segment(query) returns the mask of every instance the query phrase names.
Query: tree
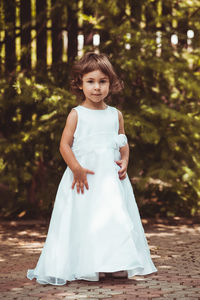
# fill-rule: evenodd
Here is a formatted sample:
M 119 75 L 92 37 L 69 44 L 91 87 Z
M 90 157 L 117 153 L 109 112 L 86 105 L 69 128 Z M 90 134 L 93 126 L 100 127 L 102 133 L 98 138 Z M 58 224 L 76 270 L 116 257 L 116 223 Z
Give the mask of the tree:
M 75 1 L 72 5 L 70 2 L 68 3 L 67 4 L 68 17 L 67 21 L 68 37 L 68 49 L 67 53 L 68 59 L 68 63 L 71 64 L 74 60 L 77 55 L 78 44 L 77 40 L 78 32 L 78 28 L 77 9 L 77 2 Z
M 36 0 L 36 13 L 37 17 L 36 20 L 37 40 L 37 71 L 40 73 L 42 70 L 43 72 L 46 70 L 47 56 L 47 41 L 46 26 L 47 8 L 46 4 L 46 0 Z
M 6 72 L 8 73 L 12 73 L 14 70 L 15 72 L 16 64 L 16 56 L 15 37 L 15 1 L 13 0 L 8 0 L 10 1 L 4 0 L 3 4 L 4 4 L 5 23 L 9 29 L 10 30 L 6 30 L 5 35 L 5 64 Z
M 21 52 L 21 68 L 24 70 L 30 70 L 31 68 L 31 4 L 30 0 L 21 0 L 20 5 L 20 10 L 21 30 L 21 47 L 22 51 Z
M 158 213 L 169 216 L 176 214 L 194 215 L 199 213 L 199 202 L 200 192 L 199 177 L 200 173 L 199 154 L 199 138 L 200 118 L 198 113 L 200 104 L 199 99 L 200 87 L 199 74 L 195 72 L 199 53 L 195 50 L 191 53 L 187 52 L 186 48 L 178 48 L 179 52 L 170 45 L 170 31 L 172 19 L 176 19 L 179 25 L 187 22 L 185 13 L 187 9 L 191 13 L 192 7 L 185 7 L 172 16 L 169 2 L 162 2 L 164 15 L 159 16 L 155 2 L 149 1 L 139 3 L 130 1 L 130 6 L 128 5 L 124 17 L 117 23 L 118 10 L 117 1 L 112 2 L 100 1 L 98 8 L 98 14 L 105 17 L 99 19 L 97 27 L 102 31 L 106 31 L 109 38 L 106 43 L 100 44 L 100 50 L 109 54 L 116 69 L 125 83 L 124 93 L 119 98 L 115 97 L 114 102 L 119 104 L 124 113 L 126 130 L 131 146 L 130 173 L 134 179 L 136 193 L 145 213 L 151 215 Z M 158 47 L 156 39 L 156 29 L 159 23 L 162 24 L 161 55 L 156 55 Z M 136 19 L 133 6 L 137 7 L 137 11 L 143 11 L 142 15 L 137 18 L 143 21 L 135 26 Z M 197 24 L 190 19 L 194 29 Z M 107 45 L 110 45 L 109 52 Z M 195 13 L 199 15 L 200 11 Z
M 56 65 L 56 64 L 60 63 L 62 59 L 62 25 L 63 5 L 56 0 L 52 0 L 52 16 L 51 14 L 52 20 L 52 56 L 54 68 Z
M 52 7 L 52 19 L 55 24 L 53 45 L 54 67 L 46 71 L 46 0 L 37 2 L 37 38 L 38 72 L 32 71 L 28 78 L 22 73 L 15 73 L 11 81 L 9 76 L 0 81 L 1 92 L 0 97 L 0 171 L 6 199 L 12 199 L 0 204 L 4 215 L 18 215 L 50 212 L 60 177 L 66 166 L 59 155 L 58 146 L 61 133 L 67 114 L 76 103 L 75 97 L 69 92 L 70 68 L 77 55 L 77 35 L 79 31 L 87 36 L 96 32 L 100 34 L 100 51 L 108 54 L 117 72 L 124 81 L 125 87 L 122 93 L 113 97 L 111 103 L 123 111 L 126 131 L 131 149 L 129 171 L 138 203 L 142 208 L 142 213 L 149 216 L 159 214 L 163 216 L 184 215 L 191 216 L 200 214 L 200 184 L 199 179 L 200 173 L 199 130 L 200 126 L 199 101 L 200 87 L 199 64 L 199 24 L 200 10 L 197 3 L 192 1 L 179 2 L 175 1 L 136 1 L 102 0 L 86 2 L 82 16 L 77 1 L 54 1 Z M 13 6 L 8 12 L 8 6 L 4 1 L 5 21 L 10 30 L 6 34 L 6 61 L 8 73 L 15 71 L 14 11 Z M 53 13 L 53 9 L 67 8 L 67 20 L 64 20 L 68 31 L 68 62 L 60 62 L 62 53 L 61 48 L 61 27 L 63 23 Z M 22 32 L 24 46 L 29 35 L 28 26 L 22 16 L 23 29 L 28 31 Z M 180 46 L 171 43 L 171 34 L 177 34 L 180 42 Z M 193 30 L 194 36 L 188 48 L 187 29 Z M 82 28 L 78 28 L 78 15 L 84 20 Z M 85 46 L 85 51 L 94 50 L 92 43 Z M 23 56 L 22 63 L 25 67 L 30 58 Z M 13 0 L 8 3 L 14 5 Z

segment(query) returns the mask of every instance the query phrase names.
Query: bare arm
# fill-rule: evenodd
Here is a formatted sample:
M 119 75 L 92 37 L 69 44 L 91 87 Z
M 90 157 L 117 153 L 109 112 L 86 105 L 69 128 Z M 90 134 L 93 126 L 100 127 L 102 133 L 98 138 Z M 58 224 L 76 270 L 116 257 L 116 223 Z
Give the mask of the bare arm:
M 121 160 L 120 160 L 116 162 L 121 168 L 118 173 L 119 173 L 119 177 L 122 181 L 126 176 L 127 168 L 128 167 L 129 155 L 129 147 L 128 142 L 126 145 L 120 148 Z M 125 134 L 124 126 L 124 122 L 122 113 L 118 110 L 119 124 L 119 134 Z
M 78 115 L 77 117 L 77 112 L 73 109 L 69 114 L 67 118 L 65 127 L 63 131 L 60 143 L 60 152 L 67 165 L 68 165 L 72 172 L 73 172 L 74 178 L 72 185 L 72 190 L 76 184 L 78 194 L 81 190 L 82 193 L 84 193 L 84 185 L 88 190 L 89 188 L 87 180 L 87 174 L 93 174 L 95 173 L 91 171 L 82 167 L 77 160 L 72 150 L 71 151 L 71 147 L 73 143 L 73 139 L 74 133 L 77 125 Z
M 60 152 L 62 156 L 66 163 L 72 171 L 73 172 L 78 168 L 80 168 L 80 165 L 76 159 L 74 154 L 72 150 L 71 151 L 71 147 L 73 143 L 73 138 L 74 134 L 77 124 L 78 117 L 76 111 L 74 110 L 72 110 L 69 114 L 66 121 L 65 127 L 62 134 L 60 144 Z

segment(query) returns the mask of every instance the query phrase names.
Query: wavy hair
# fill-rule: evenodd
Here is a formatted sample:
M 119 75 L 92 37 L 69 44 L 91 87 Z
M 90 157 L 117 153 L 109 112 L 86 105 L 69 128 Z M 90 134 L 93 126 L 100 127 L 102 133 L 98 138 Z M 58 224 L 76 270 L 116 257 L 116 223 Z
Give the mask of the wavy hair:
M 80 87 L 82 84 L 82 79 L 83 75 L 96 70 L 99 70 L 103 73 L 108 76 L 110 84 L 110 88 L 109 95 L 115 93 L 117 93 L 122 90 L 124 86 L 122 81 L 119 79 L 114 70 L 112 65 L 109 60 L 106 54 L 97 54 L 93 52 L 87 52 L 81 59 L 75 63 L 72 69 L 72 73 L 71 88 L 72 92 L 78 96 L 78 98 L 84 99 L 84 95 L 82 89 L 81 91 Z

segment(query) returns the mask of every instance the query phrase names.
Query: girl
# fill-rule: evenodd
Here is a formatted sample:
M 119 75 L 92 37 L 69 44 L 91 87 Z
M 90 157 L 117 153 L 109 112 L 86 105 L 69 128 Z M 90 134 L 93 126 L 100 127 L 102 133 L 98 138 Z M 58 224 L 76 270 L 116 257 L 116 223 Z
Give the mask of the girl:
M 88 53 L 75 65 L 73 74 L 72 87 L 73 91 L 81 96 L 83 101 L 69 113 L 60 143 L 60 153 L 68 166 L 63 176 L 58 189 L 46 241 L 35 270 L 28 270 L 27 277 L 31 279 L 36 278 L 40 284 L 46 284 L 63 285 L 68 281 L 79 279 L 98 281 L 100 273 L 125 271 L 129 278 L 135 275 L 143 275 L 152 273 L 157 271 L 152 261 L 132 189 L 127 173 L 129 154 L 129 148 L 124 130 L 123 116 L 117 109 L 106 104 L 105 100 L 109 95 L 122 89 L 122 84 L 116 75 L 111 64 L 106 56 L 102 54 Z

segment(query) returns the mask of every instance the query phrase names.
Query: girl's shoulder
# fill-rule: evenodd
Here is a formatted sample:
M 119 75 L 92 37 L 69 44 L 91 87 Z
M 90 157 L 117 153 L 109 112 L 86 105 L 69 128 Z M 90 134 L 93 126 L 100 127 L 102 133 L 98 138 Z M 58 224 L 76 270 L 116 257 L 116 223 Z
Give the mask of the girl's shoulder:
M 94 112 L 99 110 L 93 109 L 91 109 L 86 107 L 82 105 L 78 105 L 74 107 L 73 106 L 72 110 L 81 111 L 79 110 L 84 111 L 92 111 Z M 107 105 L 106 109 L 103 109 L 103 111 L 111 110 L 114 111 L 118 111 L 118 109 L 114 107 L 107 104 Z M 102 111 L 101 109 L 100 111 Z
M 118 111 L 118 109 L 116 107 L 112 106 L 110 106 L 108 105 L 109 108 L 114 111 Z
M 79 110 L 80 109 L 80 105 L 78 105 L 76 106 L 71 109 L 71 113 L 73 110 L 75 112 Z
M 72 115 L 74 118 L 78 118 L 79 112 L 81 110 L 80 105 L 78 105 L 76 106 L 71 108 L 71 112 L 70 110 L 69 115 Z
M 110 106 L 110 109 L 116 113 L 118 114 L 119 119 L 124 117 L 123 116 L 123 115 L 121 111 L 117 108 L 116 107 Z
M 67 121 L 68 125 L 70 123 L 77 123 L 78 115 L 75 109 L 74 110 L 73 107 L 67 116 Z
M 82 114 L 86 114 L 87 116 L 88 112 L 90 115 L 93 111 L 93 113 L 97 113 L 100 111 L 91 109 L 85 107 L 81 105 L 76 105 L 78 106 L 73 107 L 71 111 L 71 113 L 72 113 L 77 116 L 77 115 Z M 105 110 L 101 110 L 101 113 L 105 112 L 107 112 L 105 113 L 110 112 L 114 114 L 118 115 L 119 118 L 122 118 L 122 114 L 120 110 L 113 106 L 107 105 L 107 108 Z

